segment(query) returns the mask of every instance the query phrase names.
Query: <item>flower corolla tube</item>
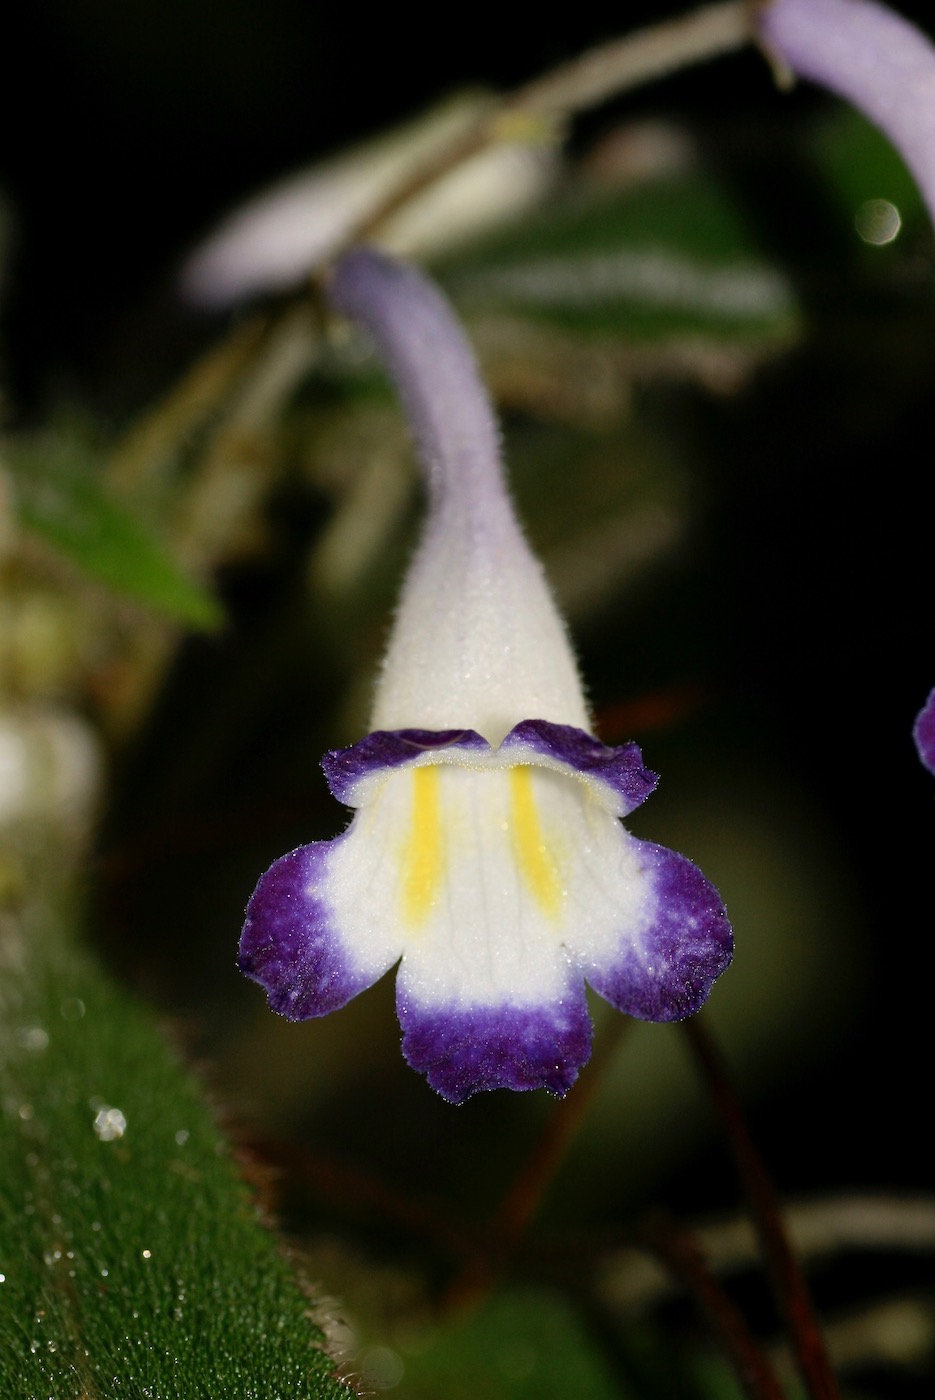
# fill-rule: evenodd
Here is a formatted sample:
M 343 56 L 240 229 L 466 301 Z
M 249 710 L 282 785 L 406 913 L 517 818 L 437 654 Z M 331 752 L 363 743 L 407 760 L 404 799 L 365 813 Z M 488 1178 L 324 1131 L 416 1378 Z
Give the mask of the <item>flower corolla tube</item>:
M 622 1012 L 656 1022 L 695 1013 L 730 960 L 733 938 L 719 894 L 687 858 L 629 834 L 620 821 L 651 793 L 657 781 L 634 744 L 608 748 L 590 734 L 586 703 L 565 628 L 516 520 L 501 469 L 497 427 L 470 350 L 446 301 L 421 274 L 366 248 L 340 260 L 328 289 L 332 306 L 368 330 L 400 394 L 415 436 L 426 479 L 428 506 L 422 536 L 408 571 L 376 690 L 371 734 L 352 747 L 327 753 L 322 765 L 334 797 L 356 810 L 348 829 L 336 839 L 304 845 L 279 859 L 261 878 L 248 906 L 238 960 L 243 971 L 266 988 L 272 1009 L 296 1021 L 336 1010 L 399 963 L 396 987 L 404 1057 L 452 1103 L 491 1088 L 568 1090 L 591 1051 L 585 982 Z
M 915 179 L 935 223 L 935 44 L 914 25 L 875 0 L 768 0 L 759 11 L 759 29 L 765 48 L 798 76 L 814 81 L 850 101 L 889 138 Z M 922 762 L 935 773 L 935 690 L 916 719 L 914 737 Z

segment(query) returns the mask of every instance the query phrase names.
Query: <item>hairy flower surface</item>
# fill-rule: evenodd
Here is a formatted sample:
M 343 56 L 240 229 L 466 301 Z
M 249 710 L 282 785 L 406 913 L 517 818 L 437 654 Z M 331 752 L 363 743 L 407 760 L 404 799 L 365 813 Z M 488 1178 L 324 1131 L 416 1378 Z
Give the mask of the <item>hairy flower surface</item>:
M 340 261 L 329 289 L 333 306 L 368 329 L 399 390 L 417 440 L 429 491 L 426 524 L 403 589 L 375 699 L 372 733 L 353 747 L 327 754 L 322 763 L 334 796 L 357 811 L 347 831 L 334 840 L 303 846 L 278 860 L 261 879 L 248 906 L 239 966 L 267 990 L 272 1008 L 295 1020 L 336 1010 L 399 962 L 397 1001 L 405 1057 L 445 1098 L 458 1103 L 477 1091 L 498 1088 L 568 1090 L 591 1051 L 585 982 L 624 1013 L 656 1022 L 684 1017 L 696 1011 L 731 958 L 731 931 L 717 891 L 685 857 L 629 835 L 621 822 L 656 786 L 634 744 L 609 749 L 592 736 L 575 659 L 539 566 L 524 541 L 503 481 L 496 425 L 469 348 L 445 301 L 421 274 L 363 248 Z

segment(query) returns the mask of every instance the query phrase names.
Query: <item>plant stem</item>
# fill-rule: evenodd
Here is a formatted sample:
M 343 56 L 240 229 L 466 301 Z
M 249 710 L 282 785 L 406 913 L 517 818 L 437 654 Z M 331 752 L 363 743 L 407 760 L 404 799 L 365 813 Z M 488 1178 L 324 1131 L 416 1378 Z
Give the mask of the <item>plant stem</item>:
M 688 14 L 646 28 L 598 46 L 518 89 L 504 104 L 508 113 L 565 119 L 637 87 L 695 63 L 710 60 L 742 47 L 755 38 L 747 0 L 723 0 Z
M 501 142 L 523 139 L 537 143 L 557 139 L 563 126 L 572 116 L 684 67 L 732 52 L 756 40 L 749 0 L 721 0 L 689 14 L 644 29 L 596 47 L 502 97 L 467 130 L 459 132 L 448 145 L 414 170 L 410 168 L 400 184 L 380 201 L 346 235 L 342 247 L 373 238 L 402 206 L 473 156 Z
M 661 1214 L 651 1219 L 641 1233 L 644 1241 L 681 1281 L 701 1308 L 711 1328 L 720 1339 L 735 1370 L 739 1382 L 748 1400 L 784 1400 L 783 1390 L 769 1362 L 750 1331 L 742 1314 L 710 1271 L 703 1251 L 696 1237 L 665 1214 Z
M 749 1132 L 743 1112 L 729 1079 L 721 1055 L 698 1014 L 681 1023 L 723 1123 L 734 1159 L 749 1201 L 778 1306 L 786 1322 L 799 1370 L 811 1400 L 839 1400 L 839 1389 L 828 1358 L 825 1344 L 804 1275 L 790 1244 L 777 1196 Z
M 599 1087 L 603 1074 L 631 1022 L 622 1017 L 615 1017 L 598 1041 L 594 1053 L 571 1091 L 560 1101 L 530 1154 L 509 1187 L 485 1234 L 493 1242 L 486 1256 L 469 1261 L 448 1289 L 445 1301 L 446 1309 L 457 1310 L 476 1304 L 487 1293 L 515 1249 L 541 1205 L 574 1140 Z

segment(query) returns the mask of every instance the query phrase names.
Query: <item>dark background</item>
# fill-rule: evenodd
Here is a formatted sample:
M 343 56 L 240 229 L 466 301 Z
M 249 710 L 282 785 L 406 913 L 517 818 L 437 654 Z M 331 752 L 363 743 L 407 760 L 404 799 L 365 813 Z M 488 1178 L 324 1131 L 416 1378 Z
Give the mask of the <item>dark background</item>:
M 27 404 L 35 404 L 53 383 L 93 385 L 102 396 L 112 393 L 117 348 L 147 299 L 156 297 L 179 256 L 246 193 L 334 149 L 421 110 L 460 86 L 508 88 L 606 38 L 681 12 L 680 6 L 644 1 L 625 7 L 571 6 L 551 23 L 483 6 L 429 33 L 403 10 L 317 5 L 297 0 L 168 0 L 162 4 L 100 0 L 44 0 L 36 6 L 17 6 L 5 38 L 6 76 L 0 95 L 0 163 L 4 189 L 16 213 L 15 256 L 7 298 L 8 335 L 16 350 L 13 369 Z M 581 122 L 578 137 L 620 113 L 663 112 L 689 117 L 694 127 L 743 130 L 743 123 L 776 115 L 782 106 L 758 57 L 751 53 L 666 80 Z M 900 6 L 902 12 L 925 23 L 925 6 Z
M 784 1191 L 926 1189 L 932 1164 L 922 1138 L 931 1113 L 930 958 L 935 782 L 915 761 L 910 735 L 913 719 L 935 679 L 931 618 L 931 443 L 935 348 L 935 258 L 930 234 L 920 230 L 899 277 L 883 282 L 821 214 L 821 197 L 797 161 L 798 133 L 826 99 L 814 93 L 780 96 L 757 55 L 744 54 L 658 85 L 590 116 L 575 129 L 578 143 L 621 116 L 662 113 L 686 121 L 722 163 L 770 253 L 796 277 L 811 265 L 825 270 L 800 282 L 810 328 L 801 344 L 736 399 L 713 400 L 686 389 L 673 405 L 692 434 L 709 493 L 709 535 L 694 582 L 677 583 L 612 638 L 586 635 L 582 646 L 601 701 L 617 700 L 622 684 L 607 656 L 644 656 L 646 686 L 700 674 L 714 697 L 705 742 L 741 763 L 761 747 L 815 800 L 861 909 L 861 1003 L 847 1025 L 749 1106 L 756 1131 Z M 672 5 L 571 6 L 556 20 L 447 9 L 430 34 L 394 7 L 316 6 L 295 0 L 165 0 L 160 5 L 113 0 L 49 0 L 18 11 L 0 96 L 0 186 L 14 220 L 1 324 L 10 426 L 35 425 L 61 400 L 79 400 L 116 428 L 173 378 L 223 324 L 200 321 L 174 304 L 170 280 L 180 257 L 220 214 L 263 183 L 401 118 L 463 84 L 513 85 L 617 30 L 678 12 Z M 669 1198 L 689 1209 L 730 1201 L 720 1149 L 710 1146 L 672 1173 Z M 756 160 L 755 132 L 788 129 L 788 155 L 765 167 Z M 132 887 L 120 890 L 120 908 L 137 909 L 139 937 L 165 948 Z M 242 580 L 229 599 L 249 619 L 255 606 Z M 684 666 L 666 666 L 659 638 L 683 648 Z M 190 673 L 200 685 L 212 662 L 199 652 Z M 183 909 L 169 948 L 191 933 Z

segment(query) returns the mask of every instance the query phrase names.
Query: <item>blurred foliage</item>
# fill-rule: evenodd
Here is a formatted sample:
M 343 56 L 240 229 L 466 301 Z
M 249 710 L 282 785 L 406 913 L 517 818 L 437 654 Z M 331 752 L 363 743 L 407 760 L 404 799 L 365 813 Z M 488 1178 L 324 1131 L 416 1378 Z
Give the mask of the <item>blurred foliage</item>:
M 466 305 L 520 311 L 577 331 L 652 343 L 704 335 L 739 345 L 770 347 L 790 342 L 797 328 L 794 292 L 779 272 L 757 256 L 756 246 L 731 199 L 695 167 L 615 190 L 571 187 L 545 209 L 477 253 L 451 274 L 451 286 Z
M 213 629 L 220 625 L 223 615 L 215 598 L 177 568 L 164 544 L 108 493 L 100 477 L 100 452 L 82 441 L 79 427 L 62 427 L 27 441 L 18 440 L 7 447 L 6 462 L 12 473 L 14 516 L 26 534 L 36 537 L 52 550 L 107 587 L 114 595 L 142 604 L 161 617 L 194 629 Z
M 575 1317 L 559 1299 L 540 1292 L 515 1292 L 493 1297 L 463 1321 L 440 1328 L 425 1345 L 404 1356 L 406 1393 L 423 1400 L 443 1395 L 453 1400 L 467 1400 L 482 1391 L 494 1400 L 558 1400 L 571 1394 L 584 1400 L 609 1400 L 629 1394 L 618 1386 Z
M 139 311 L 130 385 L 147 387 L 134 413 L 99 422 L 72 386 L 2 444 L 0 487 L 0 1098 L 0 1378 L 10 1395 L 338 1395 L 302 1279 L 313 1273 L 339 1299 L 327 1328 L 357 1386 L 419 1397 L 570 1395 L 735 1400 L 737 1384 L 667 1280 L 639 1289 L 647 1259 L 633 1244 L 634 1220 L 663 1193 L 690 1216 L 736 1207 L 734 1185 L 676 1028 L 638 1025 L 613 1050 L 539 1224 L 474 1311 L 444 1313 L 438 1300 L 466 1268 L 500 1258 L 488 1223 L 553 1116 L 542 1096 L 488 1096 L 453 1112 L 403 1066 L 388 982 L 325 1022 L 299 1027 L 273 1017 L 232 966 L 239 919 L 257 873 L 286 848 L 335 833 L 343 820 L 317 771 L 321 751 L 360 736 L 388 617 L 418 516 L 409 444 L 394 401 L 363 347 L 304 291 L 253 312 L 185 327 L 166 391 L 166 344 Z M 932 681 L 908 609 L 927 535 L 897 487 L 931 391 L 933 242 L 913 186 L 882 138 L 850 113 L 777 104 L 746 129 L 612 115 L 575 139 L 534 214 L 435 256 L 434 267 L 464 316 L 501 413 L 515 497 L 576 632 L 603 736 L 641 739 L 664 784 L 632 826 L 695 857 L 726 895 L 738 935 L 738 961 L 712 998 L 711 1014 L 784 1187 L 829 1193 L 854 1182 L 902 1191 L 921 1186 L 906 1103 L 914 1099 L 904 986 L 876 931 L 923 925 L 910 880 L 928 859 L 930 795 L 908 746 L 914 685 Z M 929 1288 L 887 1236 L 849 1266 L 818 1270 L 820 1296 L 853 1396 L 925 1394 L 935 1335 Z M 239 1157 L 153 1024 L 147 1001 L 172 1020 L 252 1154 Z M 886 247 L 860 241 L 854 221 L 865 200 L 897 205 L 903 229 Z M 757 1277 L 729 1280 L 771 1350 L 778 1325 Z M 288 1260 L 258 1221 L 259 1190 L 296 1251 Z M 894 786 L 888 825 L 867 820 L 883 772 Z M 595 1001 L 597 1044 L 610 1043 L 617 1018 Z M 878 1070 L 894 1089 L 873 1101 Z

